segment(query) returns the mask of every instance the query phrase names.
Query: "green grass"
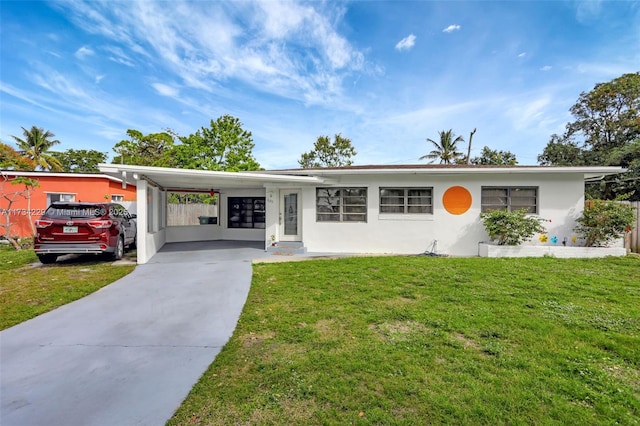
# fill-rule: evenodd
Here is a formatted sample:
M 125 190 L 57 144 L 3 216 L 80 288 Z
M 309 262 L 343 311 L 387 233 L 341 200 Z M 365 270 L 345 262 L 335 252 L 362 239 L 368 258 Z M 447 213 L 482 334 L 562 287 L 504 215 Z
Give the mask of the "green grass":
M 34 262 L 38 262 L 38 259 L 33 250 L 29 249 L 25 249 L 17 252 L 13 247 L 7 246 L 0 246 L 0 271 L 13 270 L 20 267 Z
M 134 265 L 113 266 L 110 262 L 98 261 L 91 257 L 83 257 L 75 259 L 71 262 L 67 261 L 45 266 L 39 264 L 33 250 L 16 251 L 12 248 L 6 247 L 0 247 L 0 330 L 7 328 L 32 318 L 75 300 L 83 297 L 128 274 L 134 269 Z M 36 267 L 32 265 L 35 261 Z
M 255 265 L 252 288 L 235 333 L 170 421 L 170 425 L 212 424 L 317 425 L 515 424 L 639 424 L 640 414 L 640 259 L 631 257 L 593 260 L 379 257 Z

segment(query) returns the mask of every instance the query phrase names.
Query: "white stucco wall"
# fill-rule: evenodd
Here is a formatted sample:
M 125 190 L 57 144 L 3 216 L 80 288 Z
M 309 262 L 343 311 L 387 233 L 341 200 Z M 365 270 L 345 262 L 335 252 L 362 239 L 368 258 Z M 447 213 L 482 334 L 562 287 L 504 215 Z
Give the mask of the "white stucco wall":
M 166 238 L 164 226 L 161 229 L 162 207 L 163 192 L 149 185 L 145 180 L 137 180 L 137 200 L 142 200 L 137 205 L 137 225 L 138 233 L 137 264 L 143 264 L 149 261 L 154 254 L 165 244 Z M 152 213 L 148 210 L 150 206 L 154 206 Z M 149 228 L 154 229 L 152 232 Z
M 267 186 L 265 195 L 266 207 L 266 227 L 264 236 L 265 240 L 265 247 L 268 247 L 272 242 L 277 241 L 279 233 L 279 225 L 278 221 L 279 215 L 279 188 L 272 186 Z
M 197 241 L 213 241 L 222 239 L 222 231 L 220 226 L 216 224 L 207 224 L 205 225 L 195 225 L 173 226 L 168 226 L 166 229 L 166 243 Z
M 571 242 L 575 220 L 580 216 L 584 202 L 584 186 L 582 173 L 551 173 L 546 169 L 538 173 L 522 173 L 442 174 L 403 174 L 332 176 L 331 183 L 323 186 L 367 188 L 367 222 L 316 222 L 316 187 L 300 185 L 294 188 L 300 189 L 302 213 L 301 224 L 302 241 L 309 252 L 418 254 L 432 249 L 435 240 L 437 253 L 459 256 L 477 256 L 478 243 L 489 240 L 479 217 L 481 206 L 481 187 L 486 186 L 538 186 L 539 216 L 552 221 L 546 223 L 549 237 L 557 237 L 559 246 L 564 238 Z M 141 179 L 138 183 L 138 228 L 144 231 L 145 244 L 141 244 L 138 250 L 138 263 L 145 263 L 167 242 L 214 240 L 264 241 L 266 246 L 271 243 L 271 235 L 279 236 L 279 206 L 281 185 L 269 185 L 265 188 L 235 189 L 222 189 L 220 196 L 219 223 L 215 225 L 200 225 L 166 228 L 166 219 L 166 194 Z M 384 215 L 379 213 L 379 187 L 432 187 L 434 212 L 430 215 Z M 264 229 L 228 228 L 228 201 L 229 197 L 265 197 L 266 221 Z M 462 186 L 472 194 L 471 208 L 463 214 L 453 215 L 445 210 L 442 199 L 446 190 L 453 186 Z M 536 238 L 531 244 L 541 244 Z
M 552 221 L 546 224 L 549 237 L 556 236 L 560 242 L 565 237 L 570 239 L 574 233 L 575 219 L 580 215 L 584 201 L 583 192 L 584 182 L 581 174 L 552 174 L 544 172 L 533 174 L 488 174 L 472 176 L 466 175 L 394 175 L 344 176 L 333 186 L 348 187 L 368 187 L 368 217 L 366 223 L 356 223 L 316 222 L 315 188 L 302 188 L 303 209 L 302 230 L 304 244 L 310 252 L 396 253 L 415 254 L 431 250 L 433 242 L 437 240 L 437 253 L 472 257 L 478 254 L 478 242 L 489 240 L 479 217 L 481 206 L 481 186 L 538 186 L 539 216 Z M 380 186 L 387 187 L 392 186 L 403 187 L 420 186 L 433 187 L 434 215 L 415 216 L 411 215 L 379 215 L 379 190 Z M 453 215 L 445 210 L 442 200 L 444 192 L 451 186 L 463 186 L 473 195 L 471 207 L 465 214 Z

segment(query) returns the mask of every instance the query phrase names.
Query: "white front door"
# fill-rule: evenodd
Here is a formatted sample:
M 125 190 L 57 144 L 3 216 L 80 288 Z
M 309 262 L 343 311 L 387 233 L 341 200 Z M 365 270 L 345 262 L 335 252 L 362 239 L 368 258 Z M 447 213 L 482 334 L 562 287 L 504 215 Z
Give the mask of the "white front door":
M 279 238 L 280 241 L 301 241 L 300 216 L 301 216 L 300 201 L 300 190 L 280 190 L 280 201 L 279 224 L 280 233 Z

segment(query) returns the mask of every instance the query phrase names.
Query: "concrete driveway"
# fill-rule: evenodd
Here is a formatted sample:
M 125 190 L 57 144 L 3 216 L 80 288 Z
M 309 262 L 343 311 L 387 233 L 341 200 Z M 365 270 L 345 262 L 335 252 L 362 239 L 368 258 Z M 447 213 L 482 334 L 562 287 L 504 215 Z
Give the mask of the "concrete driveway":
M 263 243 L 220 242 L 166 244 L 147 264 L 140 265 L 128 276 L 84 298 L 6 330 L 0 333 L 0 367 L 1 401 L 0 422 L 2 426 L 52 425 L 57 426 L 94 425 L 163 425 L 172 415 L 195 383 L 231 336 L 245 302 L 250 287 L 252 259 L 265 256 Z

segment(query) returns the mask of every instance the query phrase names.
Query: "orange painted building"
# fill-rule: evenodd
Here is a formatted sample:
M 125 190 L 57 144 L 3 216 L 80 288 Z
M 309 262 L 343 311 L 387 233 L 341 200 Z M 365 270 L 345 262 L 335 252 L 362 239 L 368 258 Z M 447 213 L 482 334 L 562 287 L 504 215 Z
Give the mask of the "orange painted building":
M 27 237 L 32 235 L 32 222 L 39 218 L 46 208 L 54 201 L 116 202 L 120 203 L 135 214 L 136 186 L 128 184 L 124 189 L 121 181 L 113 177 L 100 174 L 4 171 L 0 171 L 0 236 L 5 235 L 7 219 L 11 222 L 10 232 L 12 236 Z M 29 200 L 26 196 L 26 188 L 24 184 L 13 184 L 12 180 L 21 177 L 35 180 L 39 185 L 31 190 Z

